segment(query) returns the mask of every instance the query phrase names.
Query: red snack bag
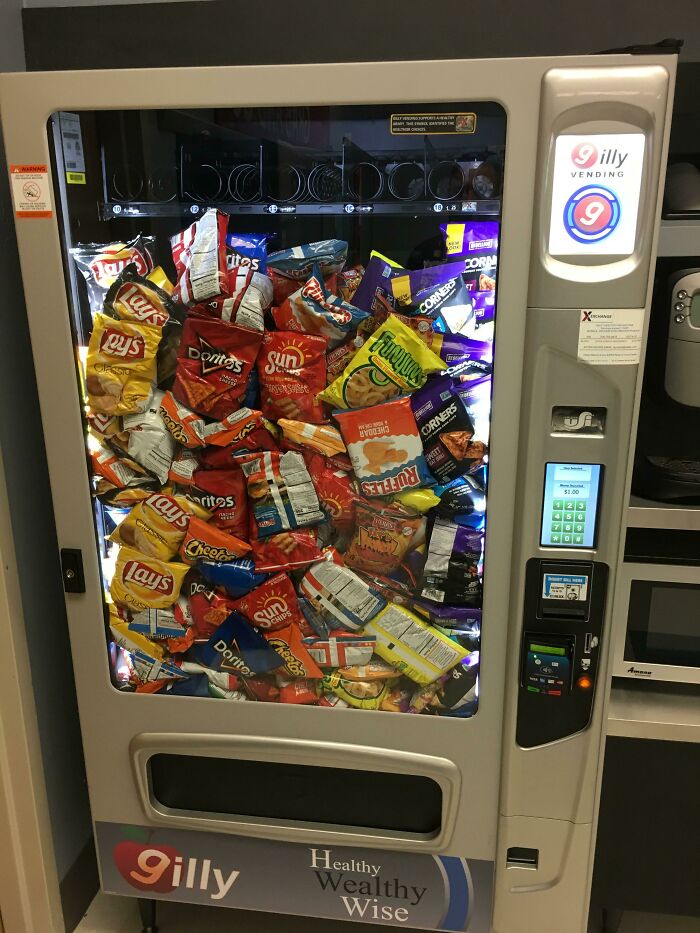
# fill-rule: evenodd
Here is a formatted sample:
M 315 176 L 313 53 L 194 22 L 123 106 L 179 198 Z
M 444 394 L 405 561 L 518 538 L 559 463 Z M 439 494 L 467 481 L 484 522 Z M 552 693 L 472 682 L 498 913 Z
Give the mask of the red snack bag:
M 262 335 L 258 332 L 241 326 L 190 314 L 185 322 L 178 354 L 178 363 L 172 392 L 176 399 L 200 414 L 219 420 L 225 418 L 238 408 L 246 390 L 251 370 L 258 354 Z
M 221 295 L 229 295 L 229 289 L 226 265 L 226 250 L 225 241 L 228 224 L 228 215 L 211 207 L 201 217 L 182 232 L 171 238 L 171 247 L 178 280 L 173 296 L 174 300 L 190 305 Z
M 355 519 L 355 505 L 361 498 L 357 492 L 355 484 L 350 473 L 335 469 L 331 461 L 320 454 L 305 452 L 304 457 L 307 467 L 318 496 L 325 509 L 330 515 L 335 527 L 340 531 L 349 530 L 353 527 Z
M 317 537 L 314 531 L 309 529 L 297 529 L 293 531 L 287 531 L 262 539 L 258 538 L 254 521 L 251 521 L 249 538 L 253 551 L 252 555 L 257 572 L 272 572 L 302 567 L 321 559 L 323 556 L 317 542 Z
M 292 681 L 279 680 L 279 698 L 281 703 L 303 704 L 307 705 L 316 704 L 319 699 L 315 689 L 313 680 L 300 678 Z
M 364 266 L 358 264 L 342 271 L 338 275 L 338 295 L 347 302 L 351 301 L 364 275 L 365 270 Z
M 245 478 L 240 468 L 232 464 L 228 470 L 196 470 L 193 475 L 192 485 L 187 491 L 187 496 L 211 512 L 213 524 L 239 538 L 246 540 L 248 536 L 248 508 Z
M 196 637 L 208 639 L 225 620 L 232 610 L 231 601 L 219 594 L 197 578 L 190 579 L 188 574 L 187 583 L 183 589 L 187 592 L 190 612 L 192 619 L 192 627 L 195 633 Z
M 262 412 L 246 408 L 241 408 L 231 414 L 221 421 L 206 426 L 203 433 L 205 445 L 226 448 L 231 452 L 251 452 L 259 450 L 277 450 L 278 446 L 275 439 L 276 431 L 274 424 L 263 417 Z
M 280 691 L 276 684 L 264 677 L 260 677 L 244 678 L 242 684 L 244 690 L 252 699 L 265 702 L 279 702 L 280 695 Z
M 261 387 L 262 414 L 271 419 L 284 418 L 316 423 L 325 421 L 322 404 L 316 400 L 316 394 L 326 387 L 326 338 L 284 331 L 265 332 L 257 364 Z
M 196 517 L 191 517 L 179 553 L 182 560 L 191 564 L 199 560 L 226 562 L 244 556 L 251 548 L 248 543 Z
M 324 675 L 303 644 L 302 634 L 296 625 L 290 624 L 285 628 L 263 634 L 268 643 L 284 659 L 284 670 L 289 676 L 321 679 Z
M 300 624 L 303 618 L 293 584 L 286 573 L 280 572 L 232 603 L 233 608 L 243 616 L 252 624 L 267 632 L 275 631 L 287 627 L 291 624 Z
M 176 637 L 171 637 L 165 640 L 168 651 L 173 654 L 184 653 L 191 647 L 195 640 L 196 631 L 194 627 L 190 627 L 184 632 L 182 636 Z
M 279 306 L 291 295 L 299 289 L 300 283 L 298 279 L 290 278 L 279 273 L 273 268 L 268 267 L 267 274 L 272 282 L 273 288 L 273 298 L 272 302 L 273 306 Z M 325 288 L 330 292 L 335 293 L 337 288 L 337 274 L 332 274 L 324 279 Z

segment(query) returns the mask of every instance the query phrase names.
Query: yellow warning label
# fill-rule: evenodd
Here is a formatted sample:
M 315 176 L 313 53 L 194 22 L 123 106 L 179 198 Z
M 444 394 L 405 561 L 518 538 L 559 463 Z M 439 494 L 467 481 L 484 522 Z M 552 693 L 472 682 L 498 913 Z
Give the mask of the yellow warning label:
M 84 172 L 74 172 L 66 171 L 66 180 L 68 184 L 86 184 L 86 176 Z

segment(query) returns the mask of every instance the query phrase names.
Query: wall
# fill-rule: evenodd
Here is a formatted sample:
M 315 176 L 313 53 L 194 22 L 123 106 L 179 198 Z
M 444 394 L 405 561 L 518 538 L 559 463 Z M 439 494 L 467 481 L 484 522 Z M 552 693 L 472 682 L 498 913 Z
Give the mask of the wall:
M 263 17 L 255 4 L 228 1 L 139 3 L 137 14 L 123 6 L 90 5 L 70 8 L 65 0 L 54 1 L 53 8 L 26 8 L 24 14 L 28 68 L 33 70 L 327 61 L 516 56 L 586 53 L 632 44 L 656 42 L 666 36 L 686 38 L 683 60 L 700 60 L 700 4 L 695 0 L 678 0 L 664 5 L 662 15 L 657 0 L 589 0 L 584 4 L 555 4 L 493 0 L 483 4 L 459 0 L 446 0 L 432 7 L 424 0 L 405 0 L 401 3 L 373 0 L 307 0 L 303 3 L 291 3 L 287 0 L 267 0 Z M 24 6 L 33 7 L 37 0 L 27 0 Z
M 29 700 L 33 687 L 56 860 L 59 879 L 63 880 L 90 838 L 91 826 L 60 572 L 42 432 L 14 232 L 14 227 L 2 143 L 0 138 L 0 296 L 2 304 L 2 356 L 0 363 L 0 443 L 3 453 L 28 646 L 32 670 L 32 683 L 24 685 Z M 24 61 L 20 0 L 0 0 L 0 71 L 24 70 Z M 20 627 L 24 620 L 17 618 L 14 623 Z

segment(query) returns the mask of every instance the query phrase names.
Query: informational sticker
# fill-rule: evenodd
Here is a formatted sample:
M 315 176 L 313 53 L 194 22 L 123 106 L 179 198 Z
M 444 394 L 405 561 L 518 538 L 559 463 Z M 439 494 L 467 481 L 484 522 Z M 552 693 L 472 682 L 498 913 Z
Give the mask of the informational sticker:
M 392 135 L 419 134 L 473 134 L 476 130 L 476 115 L 472 113 L 406 113 L 392 114 L 390 118 L 390 131 Z
M 490 932 L 494 862 L 446 856 L 318 844 L 313 846 L 219 833 L 168 829 L 100 822 L 96 823 L 96 844 L 103 890 L 121 895 L 344 920 L 434 931 L 468 931 L 472 933 Z
M 18 218 L 47 218 L 53 216 L 53 210 L 48 170 L 48 166 L 44 164 L 10 164 L 10 171 L 11 190 L 15 214 Z
M 542 596 L 546 599 L 570 601 L 585 601 L 587 597 L 589 577 L 584 575 L 549 574 L 545 573 L 543 577 L 543 589 Z
M 60 111 L 59 116 L 60 133 L 67 184 L 86 184 L 85 161 L 79 114 Z
M 556 140 L 554 160 L 549 243 L 549 251 L 552 256 L 600 255 L 625 257 L 634 251 L 646 136 L 642 133 L 617 134 L 561 135 Z
M 644 319 L 644 311 L 640 309 L 581 310 L 579 324 L 578 347 L 578 360 L 596 365 L 637 365 L 640 360 Z

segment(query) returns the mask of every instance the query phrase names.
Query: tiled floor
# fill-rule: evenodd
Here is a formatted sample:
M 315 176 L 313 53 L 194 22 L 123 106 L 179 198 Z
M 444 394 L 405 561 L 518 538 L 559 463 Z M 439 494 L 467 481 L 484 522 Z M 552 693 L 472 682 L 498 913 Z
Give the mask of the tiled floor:
M 380 927 L 373 925 L 307 918 L 300 918 L 235 910 L 224 908 L 206 907 L 162 902 L 158 907 L 159 933 L 377 933 Z M 100 893 L 93 902 L 86 916 L 77 928 L 76 933 L 140 933 L 141 928 L 135 900 Z M 626 913 L 616 933 L 700 933 L 700 918 L 688 918 L 632 913 Z M 404 933 L 416 932 L 403 927 Z

